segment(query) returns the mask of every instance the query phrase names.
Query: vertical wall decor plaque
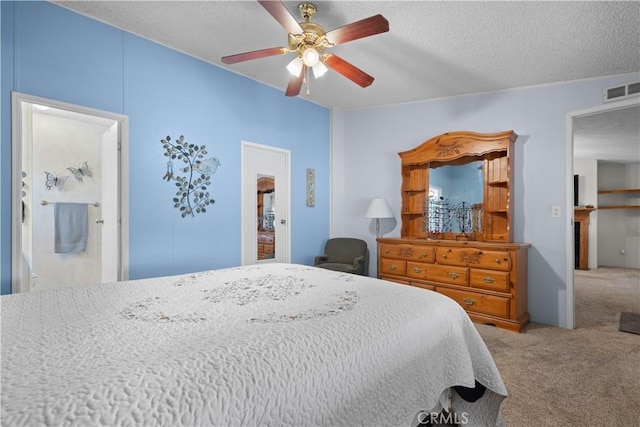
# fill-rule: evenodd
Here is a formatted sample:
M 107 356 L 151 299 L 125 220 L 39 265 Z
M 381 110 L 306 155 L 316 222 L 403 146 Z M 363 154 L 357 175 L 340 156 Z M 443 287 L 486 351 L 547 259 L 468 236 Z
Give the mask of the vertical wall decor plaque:
M 312 168 L 306 168 L 306 180 L 307 202 L 307 207 L 315 207 L 315 170 Z

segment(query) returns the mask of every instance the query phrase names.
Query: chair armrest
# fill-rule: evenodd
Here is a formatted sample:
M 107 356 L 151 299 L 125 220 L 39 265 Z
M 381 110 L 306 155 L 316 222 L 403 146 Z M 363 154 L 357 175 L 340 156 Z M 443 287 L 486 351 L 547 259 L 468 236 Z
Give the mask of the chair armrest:
M 328 255 L 319 255 L 321 256 L 316 256 L 314 259 L 314 266 L 325 263 L 328 261 Z
M 353 266 L 356 267 L 362 264 L 364 264 L 365 258 L 365 256 L 359 256 L 354 259 Z

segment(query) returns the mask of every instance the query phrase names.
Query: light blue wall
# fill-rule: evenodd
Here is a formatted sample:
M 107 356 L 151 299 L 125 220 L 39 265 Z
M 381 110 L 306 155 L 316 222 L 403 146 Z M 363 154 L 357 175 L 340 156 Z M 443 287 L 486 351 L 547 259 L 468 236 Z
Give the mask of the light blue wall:
M 370 198 L 385 197 L 396 214 L 396 220 L 381 220 L 381 229 L 388 237 L 399 236 L 401 226 L 399 217 L 401 176 L 398 152 L 408 150 L 441 133 L 462 130 L 481 132 L 496 132 L 513 129 L 519 136 L 515 144 L 514 167 L 514 241 L 531 243 L 533 247 L 529 250 L 528 291 L 529 312 L 533 321 L 553 325 L 566 326 L 566 267 L 565 242 L 569 219 L 564 209 L 566 201 L 566 127 L 567 113 L 602 105 L 603 88 L 639 80 L 639 73 L 624 75 L 428 101 L 377 108 L 334 112 L 334 121 L 342 124 L 339 130 L 334 129 L 334 151 L 345 158 L 334 166 L 333 179 L 343 184 L 333 192 L 333 234 L 348 234 L 368 240 L 372 257 L 376 256 L 375 241 L 370 222 L 363 217 Z M 551 206 L 562 206 L 562 218 L 551 218 Z M 375 263 L 371 263 L 370 275 L 375 274 Z
M 2 115 L 0 174 L 2 193 L 0 201 L 0 230 L 3 237 L 0 249 L 2 294 L 10 293 L 11 236 L 11 90 L 123 114 L 129 116 L 130 208 L 130 278 L 140 278 L 240 265 L 240 141 L 244 140 L 290 150 L 292 171 L 291 202 L 292 262 L 310 265 L 329 235 L 329 153 L 330 123 L 329 110 L 298 98 L 287 98 L 282 91 L 267 86 L 46 2 L 6 2 L 2 1 Z M 160 140 L 168 135 L 178 137 L 181 133 L 192 143 L 207 145 L 208 153 L 221 159 L 221 165 L 212 177 L 212 195 L 217 203 L 206 213 L 183 219 L 171 201 L 175 186 L 162 180 L 167 162 Z M 306 207 L 306 167 L 316 170 L 316 207 Z

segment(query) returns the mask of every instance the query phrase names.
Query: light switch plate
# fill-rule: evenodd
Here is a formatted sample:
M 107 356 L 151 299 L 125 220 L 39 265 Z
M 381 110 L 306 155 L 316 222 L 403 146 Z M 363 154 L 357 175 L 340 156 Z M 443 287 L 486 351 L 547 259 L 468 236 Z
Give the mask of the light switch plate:
M 551 213 L 552 217 L 560 217 L 561 215 L 561 207 L 559 206 L 552 206 L 552 210 Z

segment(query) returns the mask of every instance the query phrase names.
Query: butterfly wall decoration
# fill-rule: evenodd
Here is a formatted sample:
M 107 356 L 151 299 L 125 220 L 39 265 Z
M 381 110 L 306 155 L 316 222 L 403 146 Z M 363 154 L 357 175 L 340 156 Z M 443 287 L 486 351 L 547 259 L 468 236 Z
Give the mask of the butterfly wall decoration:
M 46 179 L 45 185 L 47 190 L 51 190 L 52 188 L 56 188 L 60 191 L 63 191 L 66 182 L 69 177 L 68 175 L 64 175 L 58 176 L 54 173 L 45 171 Z
M 93 173 L 91 169 L 90 169 L 88 165 L 88 161 L 84 161 L 80 166 L 76 167 L 68 167 L 67 170 L 71 171 L 74 176 L 79 182 L 83 182 L 83 178 L 86 177 L 93 178 Z

